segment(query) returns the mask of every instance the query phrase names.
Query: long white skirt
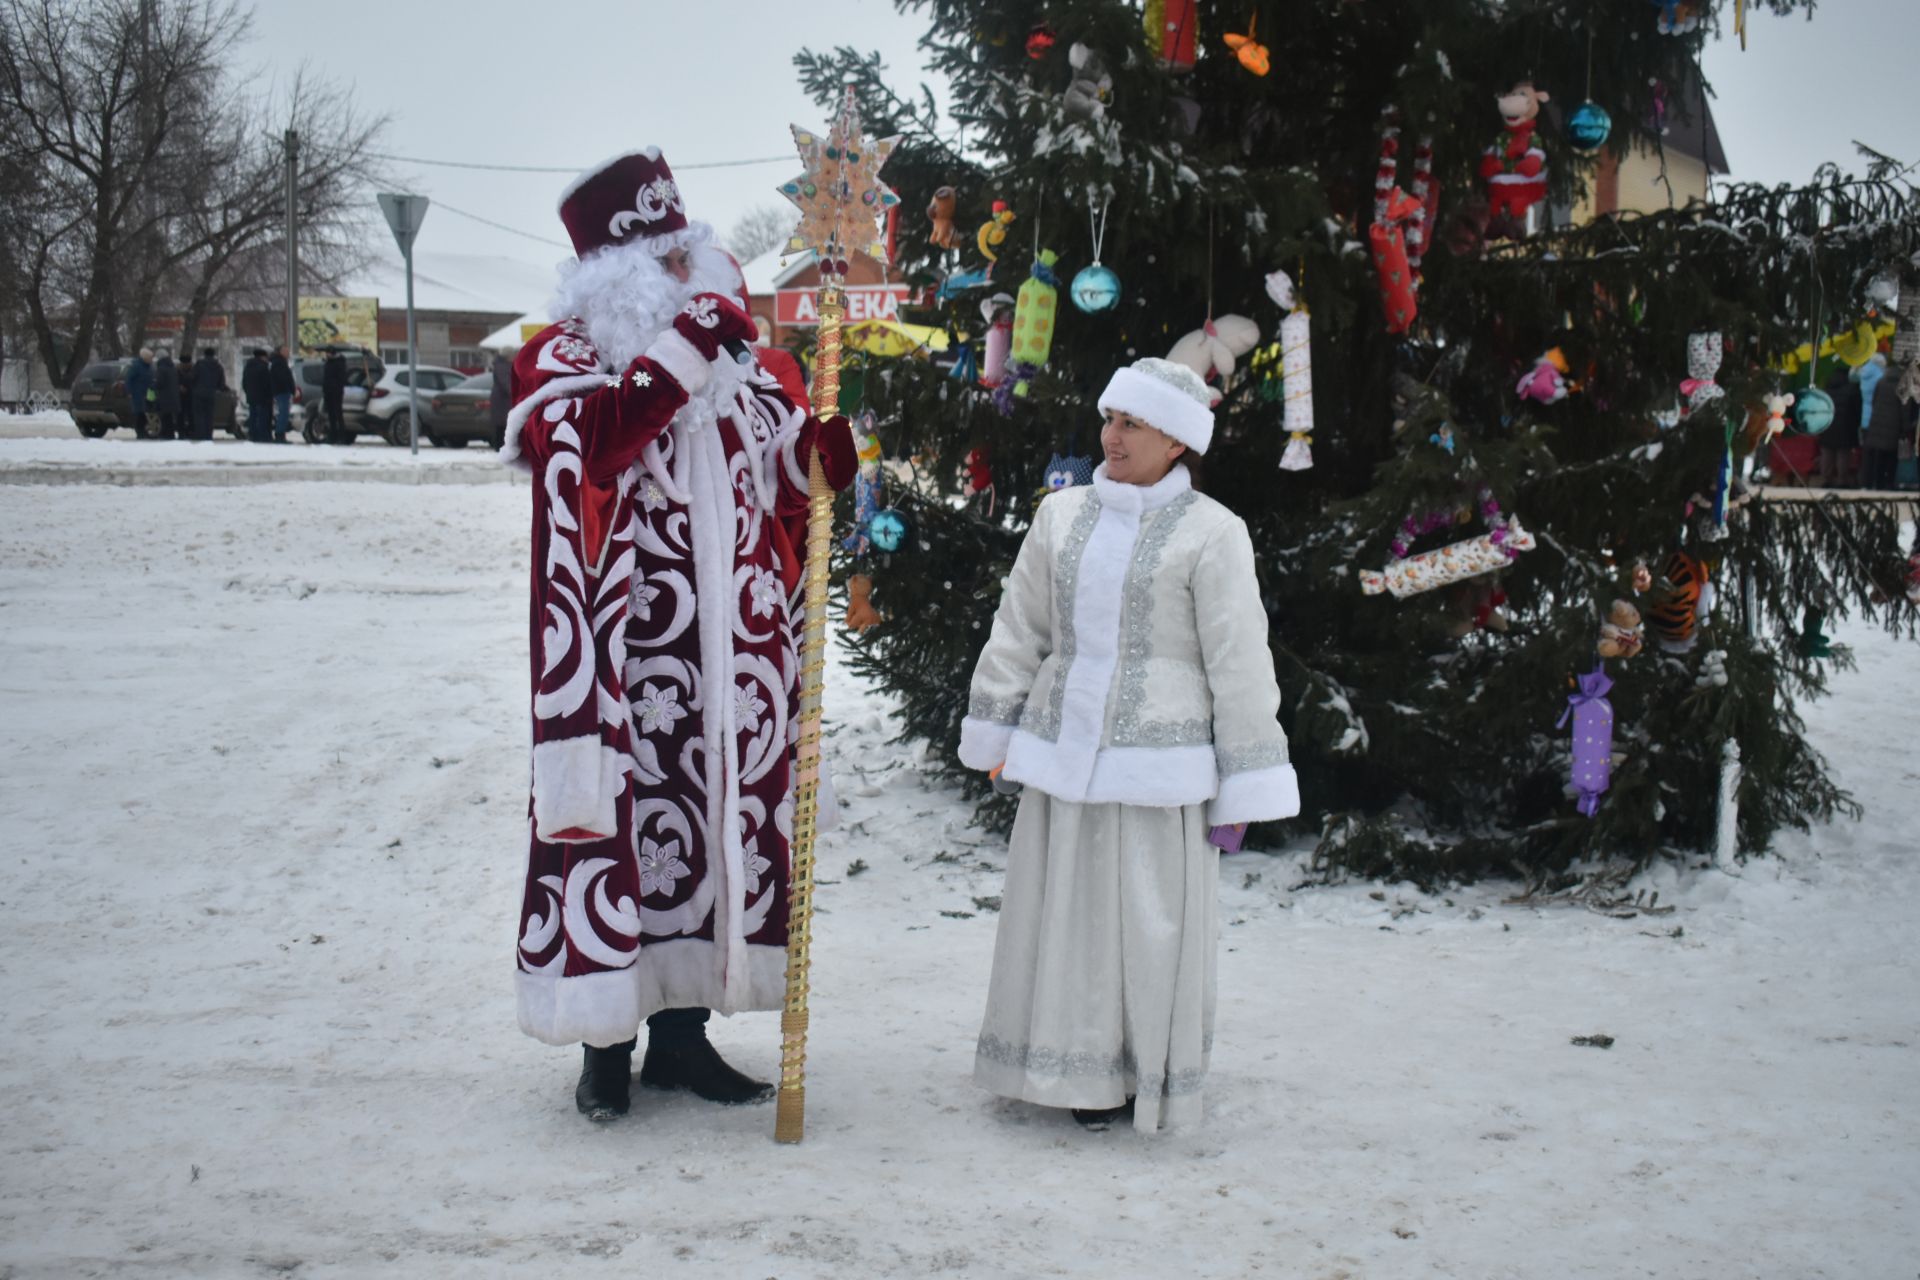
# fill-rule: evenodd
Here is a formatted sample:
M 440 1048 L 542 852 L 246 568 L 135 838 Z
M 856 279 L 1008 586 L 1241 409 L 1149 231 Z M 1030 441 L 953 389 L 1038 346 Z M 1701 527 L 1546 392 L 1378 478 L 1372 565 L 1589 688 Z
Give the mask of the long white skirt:
M 1053 1107 L 1115 1108 L 1134 1095 L 1136 1130 L 1198 1122 L 1212 1037 L 1216 990 L 1218 849 L 1208 843 L 1204 804 L 1175 808 L 1066 802 L 1029 787 L 1023 795 L 1011 839 L 987 1008 L 976 1054 L 974 1081 L 993 1093 Z

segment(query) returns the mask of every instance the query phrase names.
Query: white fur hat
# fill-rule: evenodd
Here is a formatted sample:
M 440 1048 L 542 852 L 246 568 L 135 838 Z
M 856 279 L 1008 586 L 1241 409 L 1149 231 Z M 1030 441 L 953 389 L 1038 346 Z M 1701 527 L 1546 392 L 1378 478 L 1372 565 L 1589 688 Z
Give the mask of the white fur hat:
M 1102 413 L 1119 410 L 1160 430 L 1200 454 L 1205 454 L 1210 444 L 1214 423 L 1209 390 L 1203 380 L 1187 366 L 1163 359 L 1147 357 L 1115 372 L 1097 404 Z

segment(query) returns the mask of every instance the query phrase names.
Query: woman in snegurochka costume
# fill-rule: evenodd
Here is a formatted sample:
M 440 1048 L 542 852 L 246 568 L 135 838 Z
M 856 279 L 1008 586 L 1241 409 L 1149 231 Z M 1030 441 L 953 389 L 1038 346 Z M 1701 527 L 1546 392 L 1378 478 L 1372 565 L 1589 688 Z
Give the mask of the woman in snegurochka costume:
M 1090 486 L 1069 488 L 1043 499 L 1016 561 L 972 682 L 960 759 L 1024 787 L 1011 843 L 987 1008 L 976 1057 L 975 1082 L 999 1095 L 1072 1110 L 1081 1124 L 1102 1129 L 1131 1109 L 1136 1130 L 1198 1120 L 1215 1004 L 1218 842 L 1234 848 L 1246 822 L 1292 817 L 1299 810 L 1249 535 L 1242 519 L 1193 489 L 1185 455 L 1205 453 L 1214 427 L 1207 388 L 1190 369 L 1164 360 L 1144 359 L 1116 372 L 1100 400 L 1104 461 Z

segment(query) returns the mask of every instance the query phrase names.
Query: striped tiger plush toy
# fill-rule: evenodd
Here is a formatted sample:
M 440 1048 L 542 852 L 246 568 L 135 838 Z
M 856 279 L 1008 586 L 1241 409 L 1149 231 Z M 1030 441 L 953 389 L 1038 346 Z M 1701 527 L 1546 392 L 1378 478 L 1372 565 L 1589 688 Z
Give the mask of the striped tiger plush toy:
M 1691 651 L 1698 639 L 1698 622 L 1711 608 L 1713 598 L 1709 567 L 1705 561 L 1682 550 L 1675 550 L 1662 567 L 1666 585 L 1646 614 L 1646 620 L 1663 652 L 1686 653 Z

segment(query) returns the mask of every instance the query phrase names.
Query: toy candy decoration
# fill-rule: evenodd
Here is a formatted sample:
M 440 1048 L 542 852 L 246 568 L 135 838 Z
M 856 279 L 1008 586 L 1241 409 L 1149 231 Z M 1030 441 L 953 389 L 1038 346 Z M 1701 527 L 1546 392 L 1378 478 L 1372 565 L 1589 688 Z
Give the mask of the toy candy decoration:
M 1571 388 L 1566 378 L 1568 364 L 1561 349 L 1556 346 L 1538 358 L 1534 367 L 1520 381 L 1517 387 L 1518 395 L 1547 405 L 1566 398 Z
M 1045 472 L 1045 487 L 1047 491 L 1054 492 L 1069 487 L 1092 484 L 1094 465 L 1089 457 L 1054 454 L 1050 459 Z
M 861 632 L 883 621 L 883 617 L 871 604 L 872 579 L 868 574 L 854 574 L 849 577 L 847 586 L 848 600 L 844 625 L 850 630 Z
M 1270 69 L 1270 53 L 1266 46 L 1259 44 L 1255 37 L 1257 13 L 1250 18 L 1248 32 L 1244 35 L 1228 33 L 1222 38 L 1229 49 L 1234 51 L 1239 62 L 1246 70 L 1259 77 L 1265 77 Z
M 1550 100 L 1550 95 L 1535 88 L 1530 80 L 1522 80 L 1496 99 L 1506 134 L 1483 152 L 1479 173 L 1487 183 L 1490 209 L 1489 238 L 1517 238 L 1524 234 L 1527 211 L 1546 197 L 1547 173 L 1545 152 L 1534 141 L 1540 105 Z
M 1715 381 L 1724 356 L 1722 336 L 1717 330 L 1690 334 L 1687 344 L 1687 354 L 1689 377 L 1680 383 L 1680 392 L 1686 403 L 1686 414 L 1690 415 L 1726 393 Z
M 1058 256 L 1053 250 L 1041 250 L 1033 261 L 1029 279 L 1021 285 L 1014 313 L 1010 354 L 1015 396 L 1024 397 L 1029 393 L 1029 379 L 1046 364 L 1050 355 L 1057 316 L 1058 280 L 1053 268 Z
M 1416 280 L 1409 261 L 1404 224 L 1423 206 L 1395 187 L 1387 198 L 1384 218 L 1373 223 L 1369 232 L 1370 247 L 1378 279 L 1378 285 L 1388 333 L 1406 333 L 1418 312 L 1415 298 Z
M 927 215 L 931 224 L 928 242 L 945 250 L 956 248 L 959 236 L 955 223 L 957 204 L 957 192 L 952 186 L 941 186 L 935 190 L 927 210 Z
M 1147 0 L 1143 16 L 1143 24 L 1149 48 L 1161 65 L 1171 70 L 1186 71 L 1193 67 L 1197 53 L 1197 0 Z
M 984 345 L 984 357 L 981 363 L 979 382 L 982 387 L 997 388 L 1006 380 L 1007 366 L 1011 349 L 1014 324 L 1014 297 L 1001 292 L 979 304 L 982 318 L 989 325 Z
M 1010 224 L 1015 220 L 1016 216 L 1004 201 L 995 200 L 992 204 L 990 218 L 979 228 L 976 238 L 977 246 L 984 257 L 993 263 L 998 261 L 997 247 L 1005 242 Z
M 1312 468 L 1311 435 L 1314 428 L 1309 312 L 1303 301 L 1283 321 L 1280 328 L 1285 399 L 1283 424 L 1290 437 L 1280 462 L 1281 469 L 1296 471 Z
M 1401 535 L 1392 542 L 1393 562 L 1382 571 L 1362 571 L 1359 576 L 1363 593 L 1370 595 L 1389 592 L 1400 599 L 1507 567 L 1520 553 L 1534 549 L 1536 542 L 1516 520 L 1503 517 L 1497 500 L 1483 490 L 1480 508 L 1492 529 L 1487 534 L 1409 557 L 1407 553 L 1412 539 L 1452 523 L 1451 512 L 1433 512 L 1421 521 L 1409 516 L 1403 521 Z
M 1568 697 L 1568 706 L 1555 727 L 1563 728 L 1572 722 L 1570 787 L 1578 797 L 1578 811 L 1585 816 L 1594 816 L 1604 793 L 1610 788 L 1613 741 L 1614 713 L 1607 695 L 1613 683 L 1602 667 L 1578 677 L 1577 691 Z

